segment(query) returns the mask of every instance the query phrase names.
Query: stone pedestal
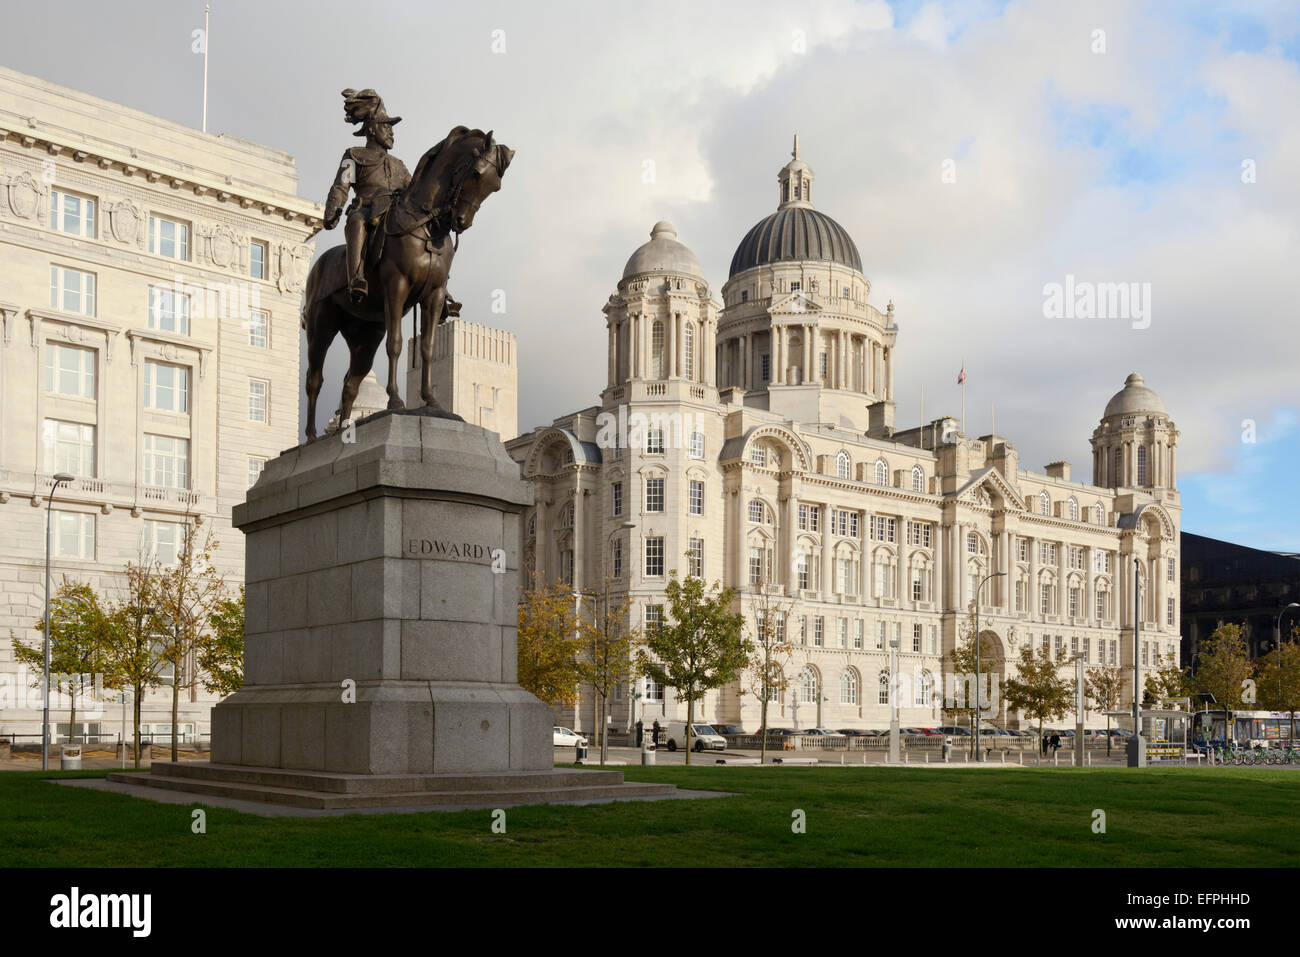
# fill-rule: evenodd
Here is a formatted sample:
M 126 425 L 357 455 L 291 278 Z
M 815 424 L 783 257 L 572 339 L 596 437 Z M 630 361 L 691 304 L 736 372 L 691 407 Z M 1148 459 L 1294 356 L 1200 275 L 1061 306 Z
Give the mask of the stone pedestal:
M 270 463 L 232 519 L 246 535 L 246 663 L 244 688 L 214 708 L 212 764 L 382 775 L 550 769 L 553 761 L 550 709 L 516 684 L 516 612 L 521 512 L 533 495 L 496 435 L 458 421 L 417 414 L 381 414 L 359 423 L 350 442 L 339 432 L 285 453 Z

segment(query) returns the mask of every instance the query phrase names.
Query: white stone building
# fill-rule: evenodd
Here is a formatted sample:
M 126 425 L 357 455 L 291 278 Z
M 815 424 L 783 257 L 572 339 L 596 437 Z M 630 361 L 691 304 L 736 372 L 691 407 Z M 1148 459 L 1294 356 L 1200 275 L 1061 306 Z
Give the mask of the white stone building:
M 0 527 L 0 678 L 14 694 L 17 675 L 9 635 L 34 640 L 43 605 L 46 504 L 53 472 L 70 471 L 77 479 L 57 492 L 53 509 L 53 576 L 83 579 L 110 595 L 122 565 L 143 555 L 173 556 L 185 521 L 202 515 L 221 536 L 218 563 L 236 587 L 243 580 L 243 537 L 230 528 L 230 513 L 269 458 L 298 441 L 299 298 L 313 249 L 303 243 L 320 223 L 321 207 L 299 197 L 296 164 L 283 152 L 226 135 L 208 134 L 11 70 L 0 69 Z M 13 697 L 0 712 L 0 734 L 40 734 L 40 708 L 13 707 Z M 180 722 L 184 734 L 207 733 L 210 696 L 185 693 Z M 170 689 L 162 688 L 147 696 L 143 721 L 150 732 L 170 734 Z M 81 731 L 117 732 L 121 709 L 114 706 L 104 718 L 78 722 Z
M 536 489 L 536 506 L 524 519 L 523 553 L 541 581 L 630 595 L 643 625 L 663 614 L 666 574 L 673 569 L 737 587 L 748 632 L 754 635 L 757 611 L 766 606 L 794 648 L 790 689 L 770 708 L 773 727 L 883 728 L 889 726 L 889 642 L 899 642 L 900 718 L 903 726 L 940 726 L 942 675 L 953 670 L 947 659 L 985 575 L 1002 571 L 980 590 L 981 630 L 998 650 L 988 668 L 1004 677 L 1025 643 L 1084 656 L 1088 665 L 1133 663 L 1133 558 L 1139 559 L 1143 590 L 1140 662 L 1177 654 L 1179 505 L 1176 483 L 1176 430 L 1158 397 L 1134 374 L 1108 403 L 1092 439 L 1094 458 L 1090 482 L 1074 479 L 1066 461 L 1026 471 L 1008 438 L 964 435 L 950 417 L 907 430 L 895 430 L 893 359 L 899 333 L 893 305 L 876 309 L 857 249 L 845 229 L 812 205 L 813 171 L 797 155 L 793 158 L 779 173 L 779 206 L 740 240 L 718 302 L 695 256 L 662 221 L 630 259 L 604 309 L 609 340 L 607 381 L 598 403 L 506 443 Z M 742 682 L 707 696 L 703 719 L 757 730 L 759 703 Z M 669 689 L 653 688 L 640 703 L 624 688 L 614 702 L 614 727 L 686 714 Z M 557 710 L 557 720 L 592 729 L 594 695 L 584 688 L 577 708 Z M 630 426 L 617 447 L 601 429 L 611 417 Z M 1003 709 L 996 720 L 1016 726 L 1020 717 Z

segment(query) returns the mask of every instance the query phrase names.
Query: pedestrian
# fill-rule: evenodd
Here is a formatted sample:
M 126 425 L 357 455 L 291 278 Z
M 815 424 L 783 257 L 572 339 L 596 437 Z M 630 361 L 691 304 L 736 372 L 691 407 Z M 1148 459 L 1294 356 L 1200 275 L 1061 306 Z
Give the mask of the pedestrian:
M 652 741 L 656 749 L 659 745 L 660 741 L 660 724 L 656 718 L 652 726 L 652 732 L 653 736 Z
M 635 742 L 637 748 L 641 747 L 643 739 L 643 722 L 639 718 L 635 725 L 636 733 L 636 737 Z
M 1041 753 L 1044 757 L 1046 755 L 1050 740 L 1050 736 L 1048 732 L 1044 732 L 1042 737 L 1041 746 Z
M 1054 752 L 1059 751 L 1061 744 L 1061 739 L 1059 734 L 1054 733 L 1051 738 L 1051 746 Z

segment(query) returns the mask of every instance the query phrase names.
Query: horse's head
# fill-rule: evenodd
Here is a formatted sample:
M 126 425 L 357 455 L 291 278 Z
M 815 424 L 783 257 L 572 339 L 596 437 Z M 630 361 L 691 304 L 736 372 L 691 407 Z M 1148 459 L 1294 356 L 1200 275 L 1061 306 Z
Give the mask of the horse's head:
M 492 130 L 485 133 L 475 130 L 459 139 L 453 148 L 454 152 L 451 162 L 451 190 L 450 207 L 446 221 L 451 230 L 462 232 L 470 228 L 477 212 L 484 200 L 500 188 L 502 178 L 515 153 L 504 144 L 494 143 Z

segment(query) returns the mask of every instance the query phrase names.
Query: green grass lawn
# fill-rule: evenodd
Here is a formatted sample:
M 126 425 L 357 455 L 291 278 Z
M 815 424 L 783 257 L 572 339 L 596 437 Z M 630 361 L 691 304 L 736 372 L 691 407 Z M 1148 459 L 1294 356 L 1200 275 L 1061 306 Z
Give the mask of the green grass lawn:
M 209 807 L 206 834 L 192 834 L 190 808 L 51 784 L 41 772 L 0 773 L 0 866 L 857 866 L 1150 866 L 1247 867 L 1294 866 L 1300 859 L 1300 774 L 1280 769 L 979 769 L 627 768 L 626 779 L 666 782 L 697 789 L 739 792 L 737 797 L 570 807 L 508 808 L 506 836 L 493 836 L 489 811 L 271 819 Z M 792 833 L 793 810 L 806 812 L 806 834 Z M 1106 834 L 1093 833 L 1093 809 L 1106 812 Z M 71 772 L 67 776 L 96 776 L 107 772 Z

